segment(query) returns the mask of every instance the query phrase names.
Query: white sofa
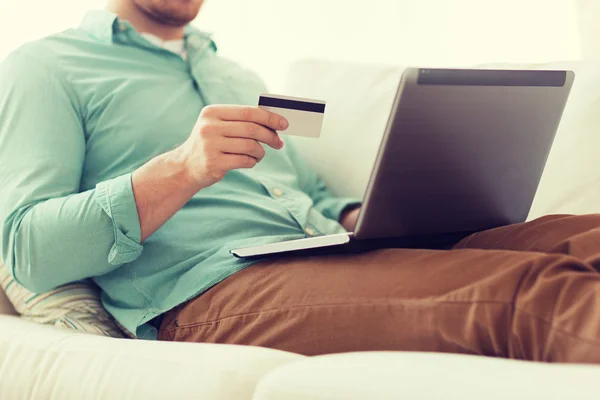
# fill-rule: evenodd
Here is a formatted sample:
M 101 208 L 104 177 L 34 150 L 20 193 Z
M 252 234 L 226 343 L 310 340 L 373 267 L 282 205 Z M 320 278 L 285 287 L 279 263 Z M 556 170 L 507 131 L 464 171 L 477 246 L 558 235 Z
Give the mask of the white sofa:
M 207 399 L 252 399 L 256 400 L 305 399 L 600 399 L 600 366 L 582 365 L 556 365 L 477 357 L 429 353 L 354 353 L 309 358 L 300 355 L 260 348 L 228 345 L 167 343 L 99 337 L 32 324 L 12 315 L 10 307 L 0 294 L 0 399 Z M 292 68 L 286 90 L 286 94 L 321 98 L 328 101 L 323 134 L 319 140 L 297 138 L 296 143 L 308 160 L 339 194 L 362 195 L 383 129 L 401 69 L 394 67 L 328 63 L 320 61 L 305 61 Z M 560 66 L 577 69 L 578 80 L 532 211 L 532 216 L 556 212 L 600 212 L 600 169 L 594 156 L 600 148 L 600 83 L 593 65 L 544 65 L 548 69 Z

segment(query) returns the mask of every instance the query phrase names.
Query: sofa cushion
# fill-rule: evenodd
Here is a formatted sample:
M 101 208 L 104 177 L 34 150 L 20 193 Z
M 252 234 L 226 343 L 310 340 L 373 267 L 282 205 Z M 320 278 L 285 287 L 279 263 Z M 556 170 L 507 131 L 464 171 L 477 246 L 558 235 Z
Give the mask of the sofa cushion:
M 16 317 L 0 316 L 0 399 L 160 399 L 202 399 L 239 400 L 250 399 L 257 383 L 261 378 L 278 367 L 304 358 L 299 355 L 257 347 L 190 343 L 180 343 L 119 339 L 88 335 L 35 324 Z
M 117 326 L 115 321 L 104 308 L 100 301 L 100 291 L 94 284 L 83 282 L 66 285 L 45 293 L 37 294 L 31 292 L 16 282 L 5 267 L 0 263 L 0 291 L 4 292 L 17 312 L 25 319 L 41 324 L 51 325 L 57 327 L 76 330 L 92 334 L 121 338 L 125 336 L 124 332 Z
M 281 367 L 270 374 L 259 383 L 253 400 L 306 399 L 335 400 L 384 399 L 473 400 L 539 399 L 550 400 L 579 399 L 598 399 L 600 391 L 598 384 L 600 367 L 588 365 L 547 364 L 473 356 L 427 353 L 382 352 L 378 353 L 350 353 L 310 358 Z
M 321 138 L 317 140 L 297 137 L 292 139 L 307 161 L 329 184 L 337 195 L 361 197 L 366 188 L 392 104 L 396 89 L 404 67 L 345 63 L 316 60 L 305 60 L 292 66 L 284 92 L 290 95 L 310 97 L 326 100 L 327 106 Z M 481 68 L 548 69 L 574 69 L 577 75 L 573 89 L 530 214 L 529 219 L 548 214 L 563 213 L 579 214 L 600 212 L 600 170 L 596 157 L 600 143 L 600 62 L 571 63 L 532 64 L 522 65 L 486 65 Z
M 2 287 L 2 285 L 0 285 L 0 315 L 17 315 L 16 311 L 12 305 L 12 304 L 6 295 Z

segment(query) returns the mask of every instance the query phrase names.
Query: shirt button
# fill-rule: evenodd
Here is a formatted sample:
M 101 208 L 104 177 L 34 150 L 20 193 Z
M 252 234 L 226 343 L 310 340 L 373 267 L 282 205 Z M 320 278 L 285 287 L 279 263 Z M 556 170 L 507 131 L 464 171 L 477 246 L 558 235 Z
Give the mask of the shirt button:
M 119 25 L 119 29 L 122 33 L 123 32 L 127 30 L 127 27 L 125 23 L 120 23 Z
M 273 190 L 273 194 L 278 197 L 280 197 L 284 194 L 283 193 L 280 189 L 276 188 L 274 189 Z
M 310 228 L 306 228 L 305 230 L 306 234 L 310 235 L 308 236 L 313 236 L 315 235 L 315 231 L 314 230 Z

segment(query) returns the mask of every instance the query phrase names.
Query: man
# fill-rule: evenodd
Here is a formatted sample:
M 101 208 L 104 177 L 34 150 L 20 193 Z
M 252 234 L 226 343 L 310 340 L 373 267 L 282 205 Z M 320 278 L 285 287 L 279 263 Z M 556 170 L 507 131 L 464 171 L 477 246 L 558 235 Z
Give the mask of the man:
M 23 46 L 6 59 L 0 68 L 0 219 L 2 223 L 2 257 L 16 280 L 37 293 L 80 279 L 93 278 L 103 291 L 103 304 L 125 328 L 140 338 L 258 345 L 309 354 L 364 350 L 415 350 L 453 352 L 564 362 L 600 362 L 600 216 L 554 217 L 482 233 L 462 241 L 453 251 L 385 250 L 356 255 L 266 261 L 255 264 L 231 257 L 228 249 L 354 229 L 359 203 L 354 199 L 337 199 L 274 131 L 287 128 L 284 118 L 245 104 L 254 104 L 264 85 L 256 76 L 217 56 L 211 38 L 189 26 L 201 8 L 203 0 L 113 0 L 107 11 L 88 14 L 80 27 Z

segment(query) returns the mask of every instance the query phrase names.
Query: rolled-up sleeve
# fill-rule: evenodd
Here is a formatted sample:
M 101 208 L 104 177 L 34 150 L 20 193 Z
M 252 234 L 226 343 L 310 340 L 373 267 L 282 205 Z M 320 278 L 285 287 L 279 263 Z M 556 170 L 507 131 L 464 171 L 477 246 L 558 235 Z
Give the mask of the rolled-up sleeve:
M 112 221 L 114 234 L 114 243 L 108 255 L 108 262 L 113 265 L 119 265 L 131 262 L 138 258 L 142 254 L 141 237 L 141 233 L 136 204 L 131 181 L 131 173 L 108 181 L 103 182 L 97 185 L 96 189 L 95 198 L 97 202 Z
M 320 177 L 307 164 L 298 153 L 292 141 L 287 140 L 285 147 L 292 161 L 301 186 L 303 191 L 311 197 L 313 201 L 314 208 L 326 217 L 340 222 L 341 215 L 346 209 L 360 206 L 362 199 L 350 197 L 337 197 L 328 187 L 325 181 Z
M 95 189 L 79 192 L 86 149 L 82 111 L 77 97 L 59 75 L 50 68 L 27 55 L 17 52 L 8 57 L 0 66 L 0 193 L 1 253 L 4 263 L 18 282 L 34 292 L 42 292 L 64 284 L 105 274 L 139 257 L 141 252 L 139 220 L 129 174 L 98 184 Z
M 314 207 L 326 217 L 338 221 L 340 221 L 342 214 L 345 210 L 360 206 L 361 204 L 361 200 L 357 198 L 341 197 L 336 197 L 330 190 L 322 179 L 315 174 L 315 181 L 309 193 L 314 203 Z

